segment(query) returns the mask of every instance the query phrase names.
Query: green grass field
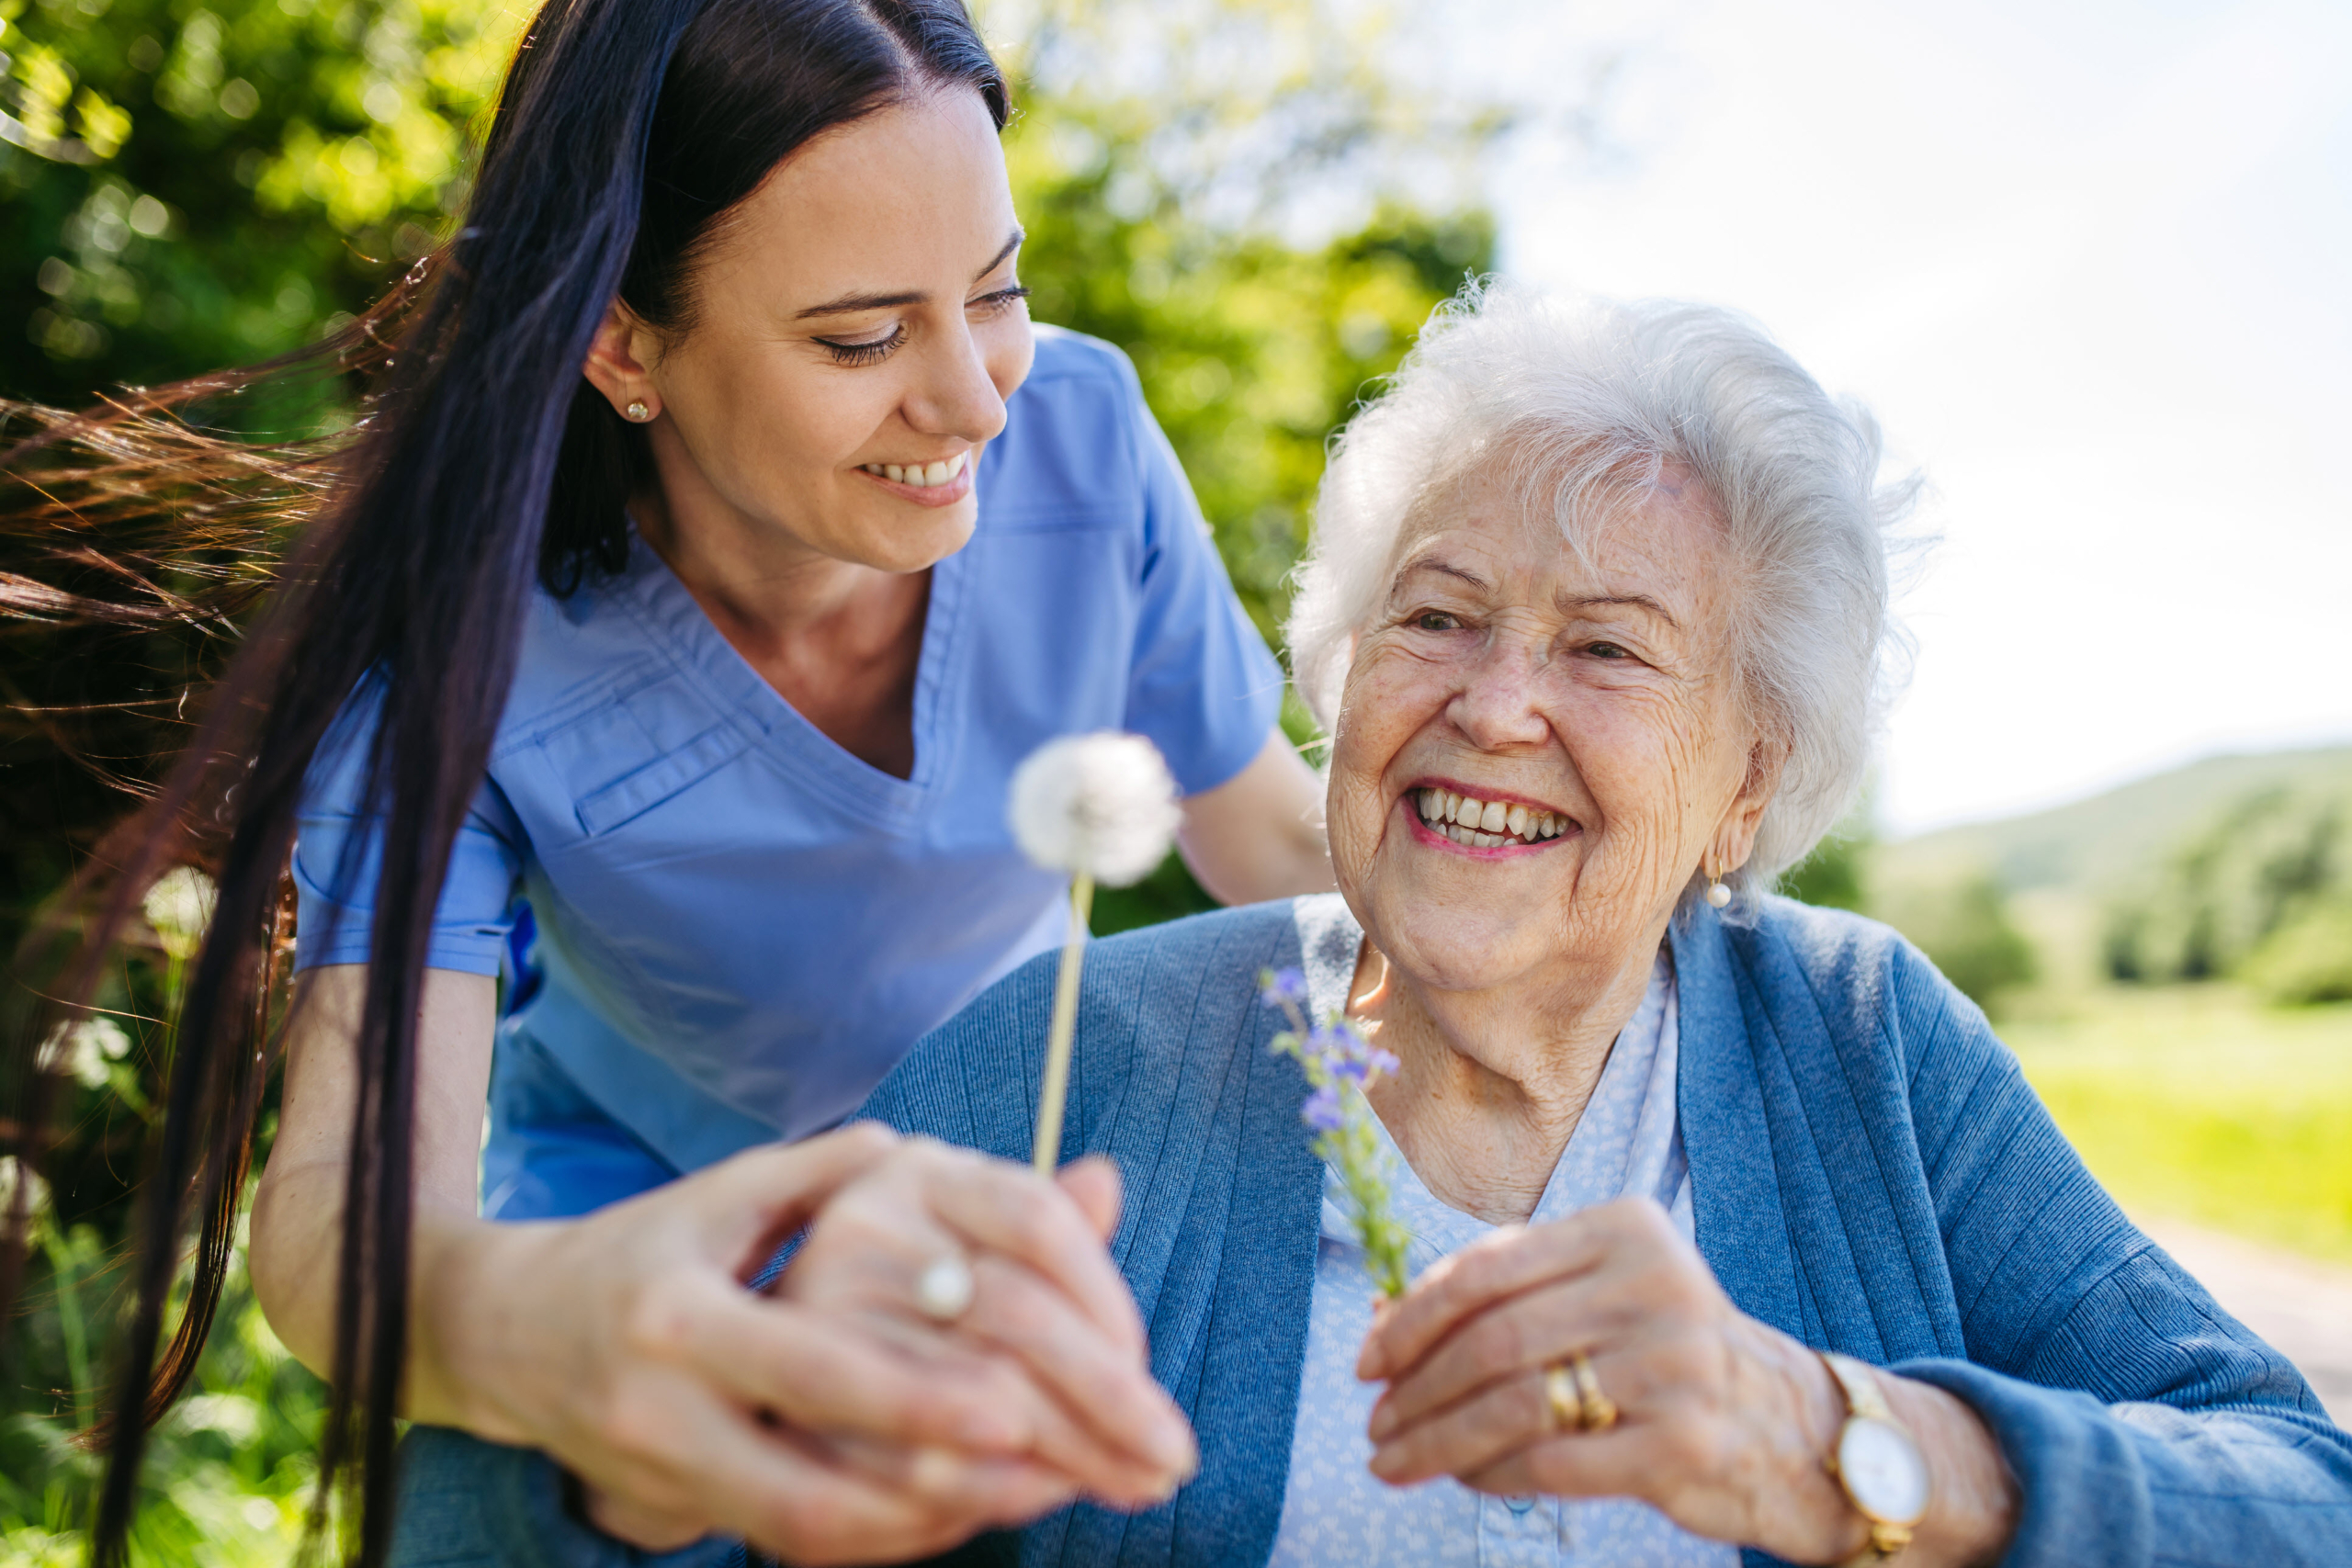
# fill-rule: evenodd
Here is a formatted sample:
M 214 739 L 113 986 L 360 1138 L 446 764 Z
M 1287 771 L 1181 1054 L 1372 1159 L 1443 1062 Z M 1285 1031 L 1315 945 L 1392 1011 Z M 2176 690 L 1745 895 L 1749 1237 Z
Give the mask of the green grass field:
M 2001 1030 L 2064 1132 L 2109 1190 L 2130 1210 L 2175 1216 L 2335 1261 L 2352 1262 L 2352 1004 L 2290 1010 L 2266 1009 L 2233 987 L 2216 985 L 2131 991 L 2109 987 L 2076 993 L 2053 1015 L 2008 1022 Z

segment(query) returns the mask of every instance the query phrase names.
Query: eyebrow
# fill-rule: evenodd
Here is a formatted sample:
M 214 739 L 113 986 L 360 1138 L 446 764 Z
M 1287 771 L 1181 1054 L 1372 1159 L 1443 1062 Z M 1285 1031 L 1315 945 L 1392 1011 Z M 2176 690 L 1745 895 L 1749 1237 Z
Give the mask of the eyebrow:
M 794 319 L 802 320 L 875 310 L 897 308 L 926 302 L 930 297 L 925 291 L 917 290 L 891 293 L 848 294 L 798 311 Z M 993 271 L 1010 258 L 1024 241 L 1026 232 L 1016 226 L 1001 249 L 975 276 L 975 281 Z
M 1487 591 L 1489 584 L 1475 573 L 1440 558 L 1423 558 L 1408 562 L 1398 572 L 1396 580 L 1398 583 L 1416 572 L 1426 570 L 1436 572 L 1454 578 L 1480 592 Z
M 1575 609 L 1603 605 L 1625 605 L 1645 610 L 1657 616 L 1678 631 L 1683 629 L 1679 620 L 1658 601 L 1647 595 L 1632 594 L 1628 595 L 1583 595 L 1565 597 L 1557 601 L 1563 608 Z
M 1620 605 L 1643 609 L 1659 617 L 1678 632 L 1683 629 L 1680 622 L 1661 602 L 1646 594 L 1626 594 L 1619 595 L 1566 595 L 1555 601 L 1563 610 L 1576 610 L 1597 606 Z M 1413 573 L 1427 570 L 1452 577 L 1480 592 L 1487 592 L 1489 584 L 1475 573 L 1438 558 L 1424 558 L 1408 562 L 1398 572 L 1396 581 L 1400 584 Z

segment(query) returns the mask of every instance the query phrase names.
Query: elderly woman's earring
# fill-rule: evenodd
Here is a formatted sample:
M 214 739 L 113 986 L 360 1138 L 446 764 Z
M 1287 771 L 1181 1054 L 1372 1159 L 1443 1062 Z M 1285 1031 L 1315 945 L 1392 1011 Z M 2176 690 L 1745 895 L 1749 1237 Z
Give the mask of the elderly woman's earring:
M 1712 907 L 1718 909 L 1725 908 L 1731 900 L 1731 892 L 1722 881 L 1720 875 L 1711 866 L 1708 871 L 1710 881 L 1705 895 L 1706 902 Z
M 643 400 L 636 400 L 628 404 L 625 412 L 626 417 L 633 422 L 643 423 L 651 417 L 651 411 Z

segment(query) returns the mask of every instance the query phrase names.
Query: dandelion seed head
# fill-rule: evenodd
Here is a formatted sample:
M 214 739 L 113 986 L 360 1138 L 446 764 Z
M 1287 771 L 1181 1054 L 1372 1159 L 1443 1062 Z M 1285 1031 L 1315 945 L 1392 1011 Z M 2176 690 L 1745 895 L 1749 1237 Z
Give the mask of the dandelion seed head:
M 1013 773 L 1008 805 L 1008 821 L 1023 854 L 1041 867 L 1070 874 L 1086 873 L 1106 886 L 1128 886 L 1152 872 L 1167 855 L 1181 818 L 1176 785 L 1156 747 L 1142 736 L 1106 731 L 1051 740 L 1028 757 Z
M 183 866 L 167 873 L 150 888 L 141 905 L 145 915 L 169 957 L 184 960 L 193 955 L 201 943 L 217 903 L 217 891 L 211 879 L 197 868 Z

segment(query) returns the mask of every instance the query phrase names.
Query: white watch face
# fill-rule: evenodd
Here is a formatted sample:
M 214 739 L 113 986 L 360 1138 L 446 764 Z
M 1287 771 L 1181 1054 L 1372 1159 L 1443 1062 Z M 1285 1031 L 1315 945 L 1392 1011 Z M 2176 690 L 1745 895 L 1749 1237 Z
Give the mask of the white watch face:
M 1856 1417 L 1846 1422 L 1838 1444 L 1838 1473 L 1848 1492 L 1863 1512 L 1880 1522 L 1905 1525 L 1916 1524 L 1925 1516 L 1928 1501 L 1928 1478 L 1922 1455 L 1907 1434 L 1885 1422 L 1867 1417 Z

